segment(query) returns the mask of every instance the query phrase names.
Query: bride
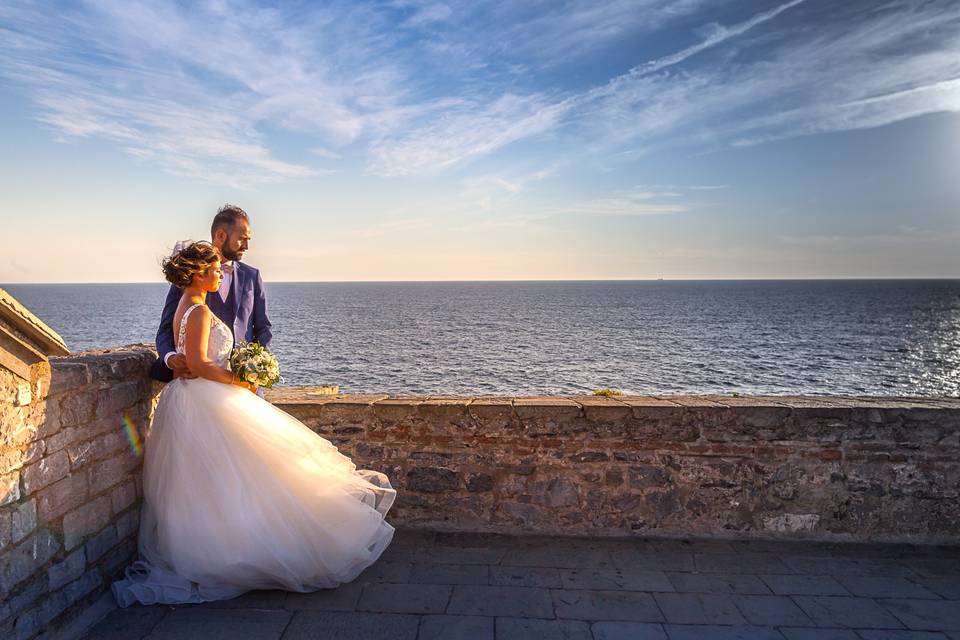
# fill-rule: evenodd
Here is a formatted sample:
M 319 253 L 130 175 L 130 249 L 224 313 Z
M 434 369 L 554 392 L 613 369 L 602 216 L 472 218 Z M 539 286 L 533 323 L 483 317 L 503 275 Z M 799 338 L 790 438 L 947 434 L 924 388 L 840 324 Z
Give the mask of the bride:
M 192 603 L 232 598 L 252 589 L 279 589 L 302 592 L 334 587 L 352 579 L 377 560 L 391 540 L 395 529 L 383 519 L 397 495 L 384 473 L 359 469 L 331 443 L 255 394 L 256 388 L 231 374 L 228 361 L 233 344 L 232 332 L 204 305 L 206 293 L 217 291 L 222 278 L 219 255 L 210 243 L 195 241 L 163 262 L 166 279 L 184 290 L 172 326 L 179 328 L 176 344 L 196 378 L 178 378 L 166 385 L 160 396 L 146 441 L 143 474 L 144 496 L 138 542 L 140 557 L 111 588 L 118 604 Z

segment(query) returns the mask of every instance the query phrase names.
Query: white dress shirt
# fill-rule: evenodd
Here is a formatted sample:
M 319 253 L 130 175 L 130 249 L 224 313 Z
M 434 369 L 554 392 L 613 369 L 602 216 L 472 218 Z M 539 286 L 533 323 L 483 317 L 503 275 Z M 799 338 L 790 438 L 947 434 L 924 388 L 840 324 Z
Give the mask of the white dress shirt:
M 223 273 L 222 281 L 218 290 L 218 292 L 224 304 L 228 298 L 232 282 L 235 265 L 234 261 L 224 261 L 222 265 L 231 269 L 232 270 L 228 273 L 224 268 Z

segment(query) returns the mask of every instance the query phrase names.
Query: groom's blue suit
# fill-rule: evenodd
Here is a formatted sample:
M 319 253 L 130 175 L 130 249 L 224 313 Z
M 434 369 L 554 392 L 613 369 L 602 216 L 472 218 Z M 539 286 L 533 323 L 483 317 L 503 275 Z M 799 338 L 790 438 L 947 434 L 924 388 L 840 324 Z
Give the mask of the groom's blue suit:
M 258 270 L 238 261 L 234 261 L 234 271 L 229 293 L 225 303 L 218 292 L 207 293 L 206 302 L 211 311 L 232 330 L 235 341 L 257 342 L 268 348 L 272 337 L 271 324 L 267 315 L 267 306 L 262 279 Z M 176 351 L 173 328 L 173 319 L 183 291 L 175 286 L 171 286 L 167 296 L 156 338 L 158 360 L 152 365 L 150 373 L 151 377 L 162 382 L 169 382 L 174 374 L 164 363 L 164 356 L 168 353 Z

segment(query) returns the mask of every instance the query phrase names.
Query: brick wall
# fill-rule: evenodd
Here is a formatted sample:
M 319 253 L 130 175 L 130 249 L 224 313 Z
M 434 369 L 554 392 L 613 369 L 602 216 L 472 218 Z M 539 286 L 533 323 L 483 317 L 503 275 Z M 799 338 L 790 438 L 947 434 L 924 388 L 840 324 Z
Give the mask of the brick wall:
M 390 520 L 403 526 L 442 530 L 584 535 L 748 536 L 926 542 L 960 542 L 960 399 L 728 397 L 398 398 L 383 396 L 324 397 L 302 387 L 270 391 L 267 398 L 334 442 L 360 466 L 386 472 L 400 492 Z
M 94 352 L 51 360 L 49 383 L 27 394 L 5 370 L 0 369 L 0 613 L 0 638 L 31 638 L 43 629 L 62 626 L 99 596 L 135 556 L 139 515 L 141 458 L 132 449 L 122 418 L 126 415 L 142 437 L 152 405 L 153 391 L 145 373 L 154 353 L 147 348 L 136 347 L 110 351 Z

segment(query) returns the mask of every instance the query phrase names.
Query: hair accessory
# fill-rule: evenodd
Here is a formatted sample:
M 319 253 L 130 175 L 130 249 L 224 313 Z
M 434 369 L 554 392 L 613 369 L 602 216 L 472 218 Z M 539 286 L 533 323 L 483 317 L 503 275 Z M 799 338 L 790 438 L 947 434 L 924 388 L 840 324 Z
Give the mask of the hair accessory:
M 177 254 L 187 247 L 194 243 L 193 241 L 188 239 L 189 240 L 183 240 L 176 242 L 171 253 L 171 257 Z

